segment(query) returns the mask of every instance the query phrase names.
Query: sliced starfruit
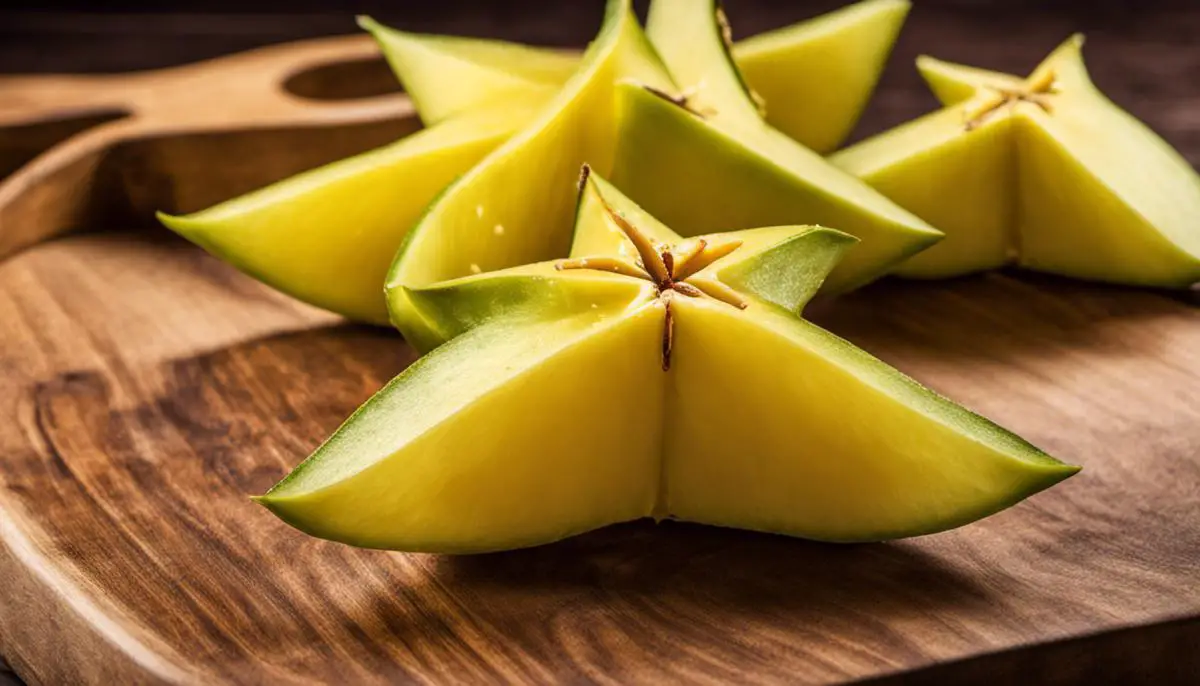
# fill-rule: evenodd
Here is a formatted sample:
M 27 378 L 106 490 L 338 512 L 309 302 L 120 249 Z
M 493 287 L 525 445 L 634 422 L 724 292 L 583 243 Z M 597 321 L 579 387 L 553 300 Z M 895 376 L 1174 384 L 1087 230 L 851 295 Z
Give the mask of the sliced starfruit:
M 1082 36 L 1073 36 L 1050 55 L 1026 79 L 922 58 L 917 65 L 946 108 L 874 137 L 835 155 L 831 161 L 861 178 L 946 233 L 947 239 L 899 268 L 903 276 L 937 278 L 990 269 L 1007 264 L 1084 279 L 1145 286 L 1180 287 L 1200 281 L 1200 179 L 1189 163 L 1151 130 L 1107 99 L 1092 83 L 1082 60 Z
M 539 545 L 620 521 L 670 518 L 832 541 L 872 541 L 937 532 L 982 518 L 1063 480 L 1077 471 L 994 424 L 921 386 L 863 351 L 800 318 L 801 310 L 854 238 L 830 229 L 802 226 L 770 227 L 683 239 L 593 173 L 583 181 L 571 257 L 426 285 L 407 291 L 411 301 L 449 340 L 390 382 L 285 479 L 258 500 L 286 522 L 314 536 L 366 547 L 447 553 L 472 553 Z

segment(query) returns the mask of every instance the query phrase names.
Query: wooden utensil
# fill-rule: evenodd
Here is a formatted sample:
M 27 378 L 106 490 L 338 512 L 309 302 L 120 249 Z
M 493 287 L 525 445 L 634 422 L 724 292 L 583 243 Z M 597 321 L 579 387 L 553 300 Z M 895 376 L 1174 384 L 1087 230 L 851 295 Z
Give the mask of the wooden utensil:
M 319 39 L 269 47 L 191 65 L 139 73 L 95 76 L 0 76 L 0 174 L 14 172 L 0 183 L 0 259 L 47 238 L 108 220 L 152 217 L 155 209 L 190 212 L 312 167 L 394 140 L 419 126 L 408 98 L 398 93 L 328 100 L 331 95 L 365 91 L 395 83 L 387 73 L 374 42 L 366 35 Z

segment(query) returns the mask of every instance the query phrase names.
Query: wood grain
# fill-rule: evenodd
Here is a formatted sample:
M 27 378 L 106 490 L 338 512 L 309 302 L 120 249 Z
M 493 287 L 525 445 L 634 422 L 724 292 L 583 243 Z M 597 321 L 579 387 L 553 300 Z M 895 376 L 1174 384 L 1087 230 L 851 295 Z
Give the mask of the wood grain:
M 923 380 L 1086 468 L 1080 476 L 1008 512 L 955 532 L 887 545 L 833 546 L 696 526 L 631 524 L 530 551 L 460 558 L 367 552 L 306 538 L 245 499 L 272 484 L 414 354 L 394 334 L 346 326 L 285 300 L 180 242 L 108 234 L 49 243 L 0 265 L 1 379 L 0 451 L 3 473 L 0 571 L 18 582 L 0 587 L 0 645 L 22 675 L 38 684 L 124 680 L 260 683 L 426 680 L 603 681 L 833 681 L 877 676 L 1015 648 L 1008 660 L 1019 664 L 1048 641 L 1200 615 L 1200 467 L 1195 458 L 1200 442 L 1200 318 L 1193 306 L 1158 295 L 998 274 L 933 286 L 888 281 L 830 307 L 819 320 Z M 1111 653 L 1086 656 L 1101 669 Z
M 1092 286 L 1031 275 L 995 274 L 934 284 L 885 281 L 814 313 L 819 322 L 1086 470 L 1061 486 L 983 522 L 946 534 L 882 545 L 836 546 L 689 525 L 632 523 L 530 551 L 458 558 L 361 551 L 304 537 L 245 499 L 273 484 L 376 388 L 414 359 L 396 334 L 351 326 L 282 297 L 178 240 L 143 228 L 151 208 L 191 209 L 409 130 L 413 124 L 380 112 L 382 125 L 177 130 L 96 147 L 96 155 L 75 157 L 73 196 L 36 201 L 104 234 L 75 236 L 33 247 L 0 264 L 0 653 L 30 683 L 392 683 L 396 682 L 813 683 L 869 679 L 878 684 L 989 683 L 1189 683 L 1200 668 L 1200 297 Z M 1159 128 L 1193 160 L 1200 159 L 1195 50 L 1184 50 L 1200 12 L 1099 34 L 1088 49 L 1101 86 Z M 934 43 L 942 56 L 1022 71 L 1071 28 L 1060 18 L 923 21 L 916 13 L 890 70 L 905 77 L 885 82 L 867 128 L 913 115 L 930 102 L 910 74 L 910 56 Z M 0 166 L 26 163 L 47 141 L 101 138 L 127 119 L 86 127 L 119 113 L 97 103 L 0 131 Z M 360 95 L 311 62 L 293 87 L 309 97 Z M 0 230 L 33 240 L 68 226 L 62 221 L 39 224 L 31 214 L 0 215 Z M 351 70 L 378 70 L 359 56 Z M 307 142 L 341 139 L 306 151 Z
M 0 172 L 13 172 L 0 181 L 0 259 L 42 241 L 70 231 L 130 217 L 146 220 L 158 209 L 176 212 L 194 211 L 309 168 L 383 144 L 415 130 L 419 126 L 408 99 L 394 93 L 365 98 L 362 87 L 379 84 L 378 50 L 367 35 L 321 39 L 265 48 L 192 65 L 132 74 L 75 76 L 51 75 L 0 77 Z M 337 88 L 336 84 L 357 81 L 360 89 Z M 48 143 L 58 143 L 38 155 L 31 154 Z

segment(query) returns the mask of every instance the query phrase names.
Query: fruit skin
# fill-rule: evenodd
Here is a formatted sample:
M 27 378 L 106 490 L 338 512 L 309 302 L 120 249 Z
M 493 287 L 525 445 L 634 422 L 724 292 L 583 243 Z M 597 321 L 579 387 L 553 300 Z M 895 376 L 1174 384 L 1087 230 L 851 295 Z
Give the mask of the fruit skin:
M 326 165 L 193 214 L 178 217 L 159 212 L 158 218 L 165 226 L 259 280 L 302 301 L 361 322 L 387 326 L 389 320 L 382 287 L 391 259 L 413 222 L 442 188 L 503 142 L 530 114 L 515 107 L 486 111 L 420 131 L 387 146 Z
M 409 297 L 451 340 L 413 364 L 353 415 L 314 455 L 258 500 L 286 522 L 313 535 L 359 546 L 439 553 L 474 553 L 543 544 L 605 525 L 646 517 L 669 517 L 833 541 L 866 541 L 932 533 L 988 515 L 1067 478 L 1079 468 L 1060 463 L 1014 435 L 939 396 L 854 346 L 800 319 L 798 314 L 854 238 L 829 229 L 793 225 L 705 236 L 706 246 L 741 244 L 687 278 L 719 282 L 748 299 L 744 310 L 713 298 L 661 294 L 653 281 L 586 269 L 564 269 L 562 260 L 476 275 L 409 290 Z M 684 242 L 595 173 L 585 176 L 576 215 L 575 247 L 616 257 L 634 246 L 613 241 L 616 215 L 686 253 Z M 669 371 L 660 366 L 664 340 L 675 342 Z
M 582 59 L 580 67 L 549 104 L 540 109 L 534 120 L 447 188 L 412 229 L 395 258 L 385 283 L 391 320 L 413 346 L 424 352 L 444 342 L 408 301 L 407 290 L 458 277 L 561 257 L 569 249 L 573 211 L 577 190 L 573 181 L 584 162 L 604 173 L 611 165 L 617 129 L 613 84 L 622 79 L 633 79 L 667 92 L 674 90 L 672 83 L 645 40 L 628 0 L 609 0 L 601 29 Z
M 1082 36 L 1073 36 L 1053 52 L 1027 79 L 926 59 L 918 61 L 923 74 L 947 108 L 858 144 L 833 156 L 831 161 L 868 182 L 947 233 L 947 240 L 898 268 L 903 276 L 938 278 L 993 268 L 1005 263 L 1076 278 L 1137 286 L 1185 287 L 1200 280 L 1200 175 L 1160 137 L 1107 99 L 1092 83 L 1082 60 Z M 1041 103 L 1022 99 L 990 112 L 982 125 L 969 130 L 963 125 L 1002 88 L 1019 92 L 1040 81 L 1053 83 Z
M 734 45 L 733 56 L 751 88 L 767 101 L 766 115 L 768 122 L 800 143 L 824 155 L 841 145 L 853 128 L 872 93 L 912 3 L 907 0 L 864 0 L 818 17 L 743 40 Z M 366 17 L 359 23 L 376 36 L 386 57 L 427 123 L 499 102 L 544 101 L 552 88 L 566 82 L 575 58 L 569 53 L 505 42 L 402 32 L 382 26 Z

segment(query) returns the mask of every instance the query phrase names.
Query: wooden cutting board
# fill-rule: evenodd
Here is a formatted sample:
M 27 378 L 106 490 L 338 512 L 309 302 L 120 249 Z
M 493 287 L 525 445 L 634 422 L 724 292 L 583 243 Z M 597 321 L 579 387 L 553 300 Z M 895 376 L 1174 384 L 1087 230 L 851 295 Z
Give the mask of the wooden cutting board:
M 153 206 L 186 210 L 412 129 L 403 99 L 386 95 L 374 102 L 315 105 L 321 115 L 257 120 L 247 130 L 204 132 L 200 122 L 133 136 L 89 132 L 22 167 L 0 187 L 0 304 L 0 653 L 30 683 L 360 683 L 496 681 L 643 683 L 840 682 L 863 679 L 912 683 L 1084 683 L 1187 680 L 1200 672 L 1200 314 L 1197 297 L 1085 285 L 1052 278 L 995 274 L 933 284 L 885 281 L 828 306 L 817 321 L 1084 470 L 1080 475 L 997 516 L 953 532 L 889 544 L 841 546 L 682 524 L 632 523 L 532 550 L 465 558 L 362 551 L 305 537 L 246 499 L 277 481 L 377 388 L 415 358 L 394 333 L 348 325 L 276 294 L 163 231 L 116 231 Z M 31 95 L 37 113 L 9 111 L 10 141 L 71 124 Z M 18 249 L 75 227 L 106 222 L 108 230 Z M 349 59 L 365 59 L 361 42 L 349 41 Z M 122 213 L 97 200 L 119 196 Z

